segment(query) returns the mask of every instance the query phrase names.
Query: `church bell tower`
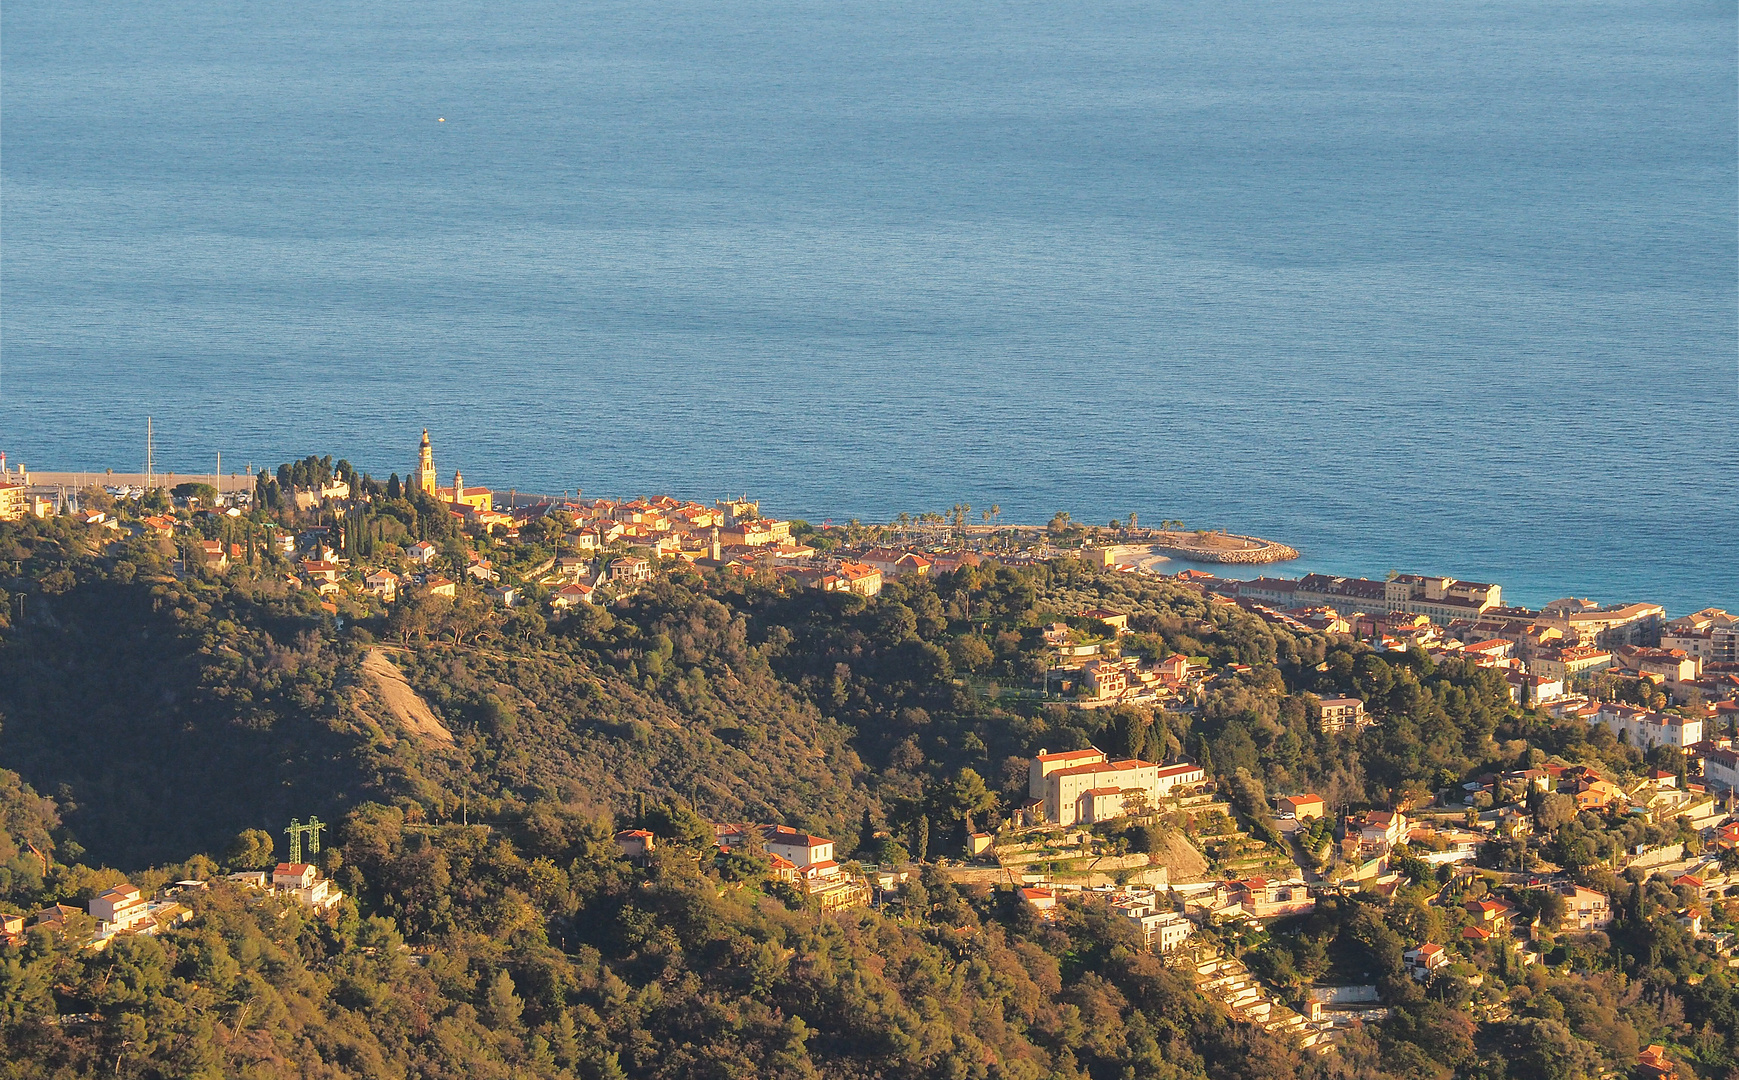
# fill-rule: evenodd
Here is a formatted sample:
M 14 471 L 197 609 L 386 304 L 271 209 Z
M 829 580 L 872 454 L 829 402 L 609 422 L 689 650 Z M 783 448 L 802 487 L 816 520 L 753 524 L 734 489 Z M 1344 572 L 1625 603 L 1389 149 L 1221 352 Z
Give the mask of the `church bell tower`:
M 433 496 L 437 486 L 437 478 L 433 459 L 432 446 L 427 429 L 423 429 L 416 479 L 417 486 L 427 495 Z

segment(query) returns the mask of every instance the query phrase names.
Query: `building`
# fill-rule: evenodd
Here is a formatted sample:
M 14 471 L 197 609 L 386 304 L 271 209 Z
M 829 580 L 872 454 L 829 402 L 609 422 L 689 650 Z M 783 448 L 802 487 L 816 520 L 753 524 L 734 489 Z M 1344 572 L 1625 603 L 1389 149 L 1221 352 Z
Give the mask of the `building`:
M 414 485 L 426 495 L 433 497 L 436 492 L 438 480 L 433 459 L 432 446 L 427 429 L 423 429 L 417 465 L 411 475 L 414 479 Z
M 0 521 L 21 521 L 28 511 L 28 489 L 25 484 L 6 481 L 0 481 Z
M 880 593 L 883 582 L 882 571 L 872 566 L 860 562 L 842 561 L 837 572 L 847 585 L 847 591 L 866 597 L 874 597 Z
M 1259 919 L 1300 913 L 1314 909 L 1315 899 L 1309 896 L 1306 884 L 1301 880 L 1275 882 L 1259 877 L 1232 880 L 1227 883 L 1230 899 L 1242 905 L 1251 916 Z
M 1730 749 L 1715 748 L 1708 751 L 1703 755 L 1703 777 L 1705 784 L 1732 792 L 1739 791 L 1739 754 Z
M 1538 621 L 1561 631 L 1566 641 L 1581 645 L 1597 645 L 1608 648 L 1626 645 L 1647 645 L 1659 641 L 1664 621 L 1664 609 L 1658 605 L 1640 603 L 1599 607 L 1593 601 L 1572 599 L 1555 600 L 1540 611 Z
M 364 576 L 364 588 L 370 593 L 388 601 L 396 599 L 399 581 L 397 575 L 389 571 L 383 570 L 376 570 Z
M 478 515 L 493 514 L 493 491 L 486 487 L 468 487 L 464 485 L 461 472 L 455 469 L 453 486 L 448 488 L 435 488 L 434 496 L 437 500 L 447 503 L 455 511 L 469 517 Z
M 767 851 L 790 861 L 801 871 L 823 866 L 834 867 L 834 842 L 828 839 L 808 834 L 786 826 L 767 825 L 760 827 Z
M 1701 741 L 1703 736 L 1703 721 L 1699 718 L 1689 718 L 1669 713 L 1662 713 L 1614 702 L 1603 702 L 1591 722 L 1603 724 L 1617 734 L 1625 736 L 1633 746 L 1644 748 L 1662 744 L 1674 746 L 1681 749 Z
M 336 582 L 341 568 L 336 563 L 324 560 L 309 559 L 303 562 L 301 567 L 303 576 L 312 581 Z
M 333 887 L 329 879 L 324 878 L 314 865 L 302 863 L 278 863 L 272 873 L 271 884 L 273 891 L 290 896 L 306 906 L 319 910 L 326 910 L 338 903 L 343 897 L 342 892 Z
M 1079 617 L 1093 620 L 1103 623 L 1118 634 L 1129 633 L 1127 614 L 1110 609 L 1100 608 L 1091 608 L 1081 612 Z
M 1739 618 L 1721 609 L 1708 608 L 1691 615 L 1672 620 L 1661 633 L 1661 648 L 1681 650 L 1698 659 L 1705 665 L 1720 663 L 1739 663 Z
M 1042 887 L 1022 887 L 1020 891 L 1022 899 L 1026 903 L 1043 918 L 1050 918 L 1057 905 L 1057 896 L 1054 889 Z
M 1577 885 L 1567 883 L 1557 891 L 1566 901 L 1565 914 L 1561 925 L 1563 929 L 1584 932 L 1603 929 L 1610 924 L 1612 918 L 1609 898 L 1606 894 Z
M 418 541 L 406 549 L 406 554 L 412 561 L 421 565 L 426 565 L 435 559 L 440 554 L 440 549 L 435 545 L 427 541 Z
M 643 859 L 655 850 L 655 837 L 650 831 L 642 829 L 634 829 L 617 832 L 614 839 L 622 855 L 631 859 Z
M 790 523 L 786 521 L 756 519 L 728 525 L 720 531 L 720 542 L 726 546 L 737 546 L 756 547 L 787 542 L 790 538 Z
M 1617 656 L 1627 669 L 1633 670 L 1644 676 L 1656 676 L 1670 683 L 1689 682 L 1701 676 L 1702 660 L 1683 649 L 1670 648 L 1626 647 L 1617 649 Z
M 1282 797 L 1277 801 L 1281 815 L 1301 820 L 1308 820 L 1322 817 L 1327 809 L 1323 798 L 1313 794 L 1302 794 Z
M 1087 663 L 1082 672 L 1082 696 L 1096 700 L 1112 699 L 1121 695 L 1129 688 L 1131 675 L 1135 666 L 1135 661 L 1102 659 Z
M 608 570 L 609 579 L 613 584 L 622 585 L 640 584 L 649 581 L 651 577 L 650 563 L 647 559 L 636 556 L 628 556 L 611 561 Z
M 1469 901 L 1464 905 L 1464 909 L 1475 924 L 1493 933 L 1502 933 L 1507 929 L 1514 917 L 1516 909 L 1505 901 L 1491 899 Z
M 1405 842 L 1410 834 L 1410 826 L 1404 813 L 1400 811 L 1363 811 L 1349 817 L 1344 827 L 1344 838 L 1356 845 L 1359 855 L 1366 859 L 1387 854 L 1394 846 Z
M 1538 650 L 1528 664 L 1529 673 L 1566 685 L 1576 677 L 1594 673 L 1612 667 L 1614 660 L 1612 653 L 1604 649 L 1585 645 L 1572 645 L 1557 649 L 1547 648 Z
M 1403 953 L 1404 963 L 1409 973 L 1416 979 L 1424 981 L 1430 978 L 1431 974 L 1448 965 L 1451 960 L 1442 946 L 1427 942 Z
M 436 575 L 427 578 L 425 584 L 427 594 L 431 596 L 438 596 L 453 599 L 457 597 L 457 586 L 455 582 L 445 577 Z
M 596 602 L 595 598 L 596 590 L 587 585 L 574 583 L 565 585 L 554 591 L 551 596 L 551 607 L 557 610 L 565 610 L 582 603 L 590 604 Z
M 1321 699 L 1319 703 L 1319 723 L 1324 733 L 1339 733 L 1348 730 L 1358 730 L 1375 723 L 1367 718 L 1363 701 L 1357 698 L 1345 697 Z
M 1657 1044 L 1651 1044 L 1639 1053 L 1637 1072 L 1644 1080 L 1677 1080 L 1680 1074 L 1676 1064 L 1668 1056 L 1664 1046 Z
M 1029 796 L 1042 802 L 1046 821 L 1063 825 L 1103 821 L 1153 806 L 1177 788 L 1202 782 L 1206 777 L 1201 767 L 1185 761 L 1167 767 L 1137 759 L 1111 761 L 1096 748 L 1055 754 L 1042 753 L 1029 764 Z
M 1436 625 L 1446 625 L 1458 619 L 1478 618 L 1484 611 L 1501 606 L 1501 588 L 1496 585 L 1460 581 L 1449 577 L 1400 574 L 1386 581 L 1309 574 L 1294 582 L 1264 578 L 1237 584 L 1237 596 L 1287 608 L 1327 606 L 1343 615 L 1370 614 L 1422 615 Z
M 136 887 L 124 883 L 104 891 L 88 902 L 89 913 L 99 921 L 100 933 L 127 932 L 150 919 L 147 902 Z
M 1525 707 L 1550 703 L 1563 697 L 1565 692 L 1564 682 L 1544 676 L 1507 669 L 1502 672 L 1512 700 Z

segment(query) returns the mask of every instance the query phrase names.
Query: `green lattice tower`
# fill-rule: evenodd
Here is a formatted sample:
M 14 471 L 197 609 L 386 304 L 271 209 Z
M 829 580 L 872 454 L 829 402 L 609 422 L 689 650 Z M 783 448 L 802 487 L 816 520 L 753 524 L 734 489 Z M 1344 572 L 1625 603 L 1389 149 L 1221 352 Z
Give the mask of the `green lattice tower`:
M 320 832 L 326 827 L 326 823 L 321 822 L 317 816 L 311 816 L 304 828 L 308 835 L 310 855 L 318 855 L 320 851 Z
M 290 825 L 285 831 L 289 839 L 290 845 L 289 863 L 296 864 L 301 862 L 302 840 L 303 833 L 307 830 L 307 826 L 302 825 L 298 819 L 292 818 Z

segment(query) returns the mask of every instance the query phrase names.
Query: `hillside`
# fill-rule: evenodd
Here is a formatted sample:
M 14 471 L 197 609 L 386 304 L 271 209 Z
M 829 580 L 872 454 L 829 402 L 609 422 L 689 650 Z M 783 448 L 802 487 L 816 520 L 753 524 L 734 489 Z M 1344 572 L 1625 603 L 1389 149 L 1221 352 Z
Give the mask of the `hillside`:
M 878 1077 L 1163 1078 L 1592 1076 L 1629 1067 L 1644 1042 L 1666 1040 L 1713 1076 L 1739 1065 L 1735 976 L 1675 923 L 1685 888 L 1617 877 L 1602 862 L 1639 844 L 1692 839 L 1678 826 L 1539 803 L 1536 847 L 1611 896 L 1616 919 L 1605 934 L 1547 943 L 1530 967 L 1515 946 L 1464 947 L 1455 975 L 1425 987 L 1406 974 L 1402 952 L 1424 937 L 1458 940 L 1465 901 L 1513 879 L 1494 869 L 1454 879 L 1401 850 L 1395 890 L 1325 894 L 1312 912 L 1259 927 L 1204 926 L 1201 946 L 1239 957 L 1277 999 L 1297 1008 L 1316 979 L 1375 985 L 1393 1017 L 1344 1030 L 1327 1057 L 1242 1020 L 1198 986 L 1193 964 L 1155 954 L 1102 896 L 1077 896 L 1041 917 L 992 865 L 955 875 L 966 832 L 997 827 L 1026 798 L 1028 759 L 1042 748 L 1200 761 L 1216 784 L 1207 822 L 1176 807 L 1091 830 L 1109 868 L 1158 860 L 1190 875 L 1225 876 L 1286 856 L 1270 843 L 1270 793 L 1315 790 L 1344 810 L 1427 802 L 1444 784 L 1558 755 L 1631 778 L 1654 762 L 1600 728 L 1517 709 L 1493 670 L 1283 629 L 1169 581 L 1103 572 L 1070 560 L 1014 569 L 993 564 L 888 584 L 876 598 L 803 589 L 787 579 L 665 568 L 651 582 L 557 620 L 491 603 L 470 584 L 453 600 L 408 595 L 390 606 L 353 590 L 326 601 L 273 555 L 221 571 L 175 572 L 176 546 L 148 535 L 82 528 L 63 518 L 0 526 L 0 912 L 28 913 L 57 902 L 80 906 L 124 876 L 150 893 L 184 877 L 215 884 L 175 894 L 186 923 L 84 950 L 79 913 L 63 933 L 39 925 L 0 949 L 0 1078 L 107 1074 L 143 1077 Z M 1174 706 L 1072 707 L 1033 690 L 1047 665 L 1045 633 L 1060 622 L 1127 655 L 1194 657 L 1212 672 Z M 709 821 L 781 823 L 836 839 L 838 859 L 901 863 L 910 876 L 875 908 L 826 913 L 757 851 L 719 852 Z M 273 864 L 288 819 L 316 814 L 334 825 L 317 863 L 346 897 L 329 915 L 223 881 L 223 871 Z M 407 499 L 384 499 L 353 516 L 354 536 L 408 540 L 445 523 Z M 1312 719 L 1316 693 L 1357 693 L 1375 722 L 1366 730 L 1332 735 Z M 547 566 L 552 529 L 531 529 L 519 548 L 491 547 L 499 565 Z M 643 826 L 658 842 L 647 857 L 627 858 L 612 837 L 623 826 Z M 1127 635 L 1080 613 L 1101 607 L 1128 614 Z M 463 567 L 467 541 L 447 533 L 448 559 Z M 1494 866 L 1517 852 L 1494 841 Z

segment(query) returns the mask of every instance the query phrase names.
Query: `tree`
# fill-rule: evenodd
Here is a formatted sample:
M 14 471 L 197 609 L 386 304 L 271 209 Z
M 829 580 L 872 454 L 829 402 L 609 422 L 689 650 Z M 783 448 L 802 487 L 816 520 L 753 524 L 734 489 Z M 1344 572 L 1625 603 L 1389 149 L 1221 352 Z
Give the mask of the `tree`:
M 198 482 L 187 482 L 176 485 L 171 492 L 174 497 L 185 499 L 193 499 L 209 505 L 214 503 L 218 494 L 217 489 L 209 484 Z
M 401 498 L 402 494 L 401 483 L 397 473 L 393 472 L 389 477 L 386 490 L 387 499 L 396 501 Z
M 1549 834 L 1576 817 L 1577 811 L 1575 800 L 1570 796 L 1556 792 L 1539 792 L 1533 810 L 1536 828 L 1543 834 Z
M 981 775 L 971 768 L 962 768 L 956 776 L 947 791 L 948 810 L 953 817 L 963 822 L 968 833 L 974 830 L 973 820 L 974 816 L 994 809 L 998 802 L 997 796 L 988 789 Z
M 269 869 L 276 863 L 274 838 L 269 832 L 259 829 L 248 829 L 238 834 L 226 852 L 225 860 L 231 867 L 248 870 Z

